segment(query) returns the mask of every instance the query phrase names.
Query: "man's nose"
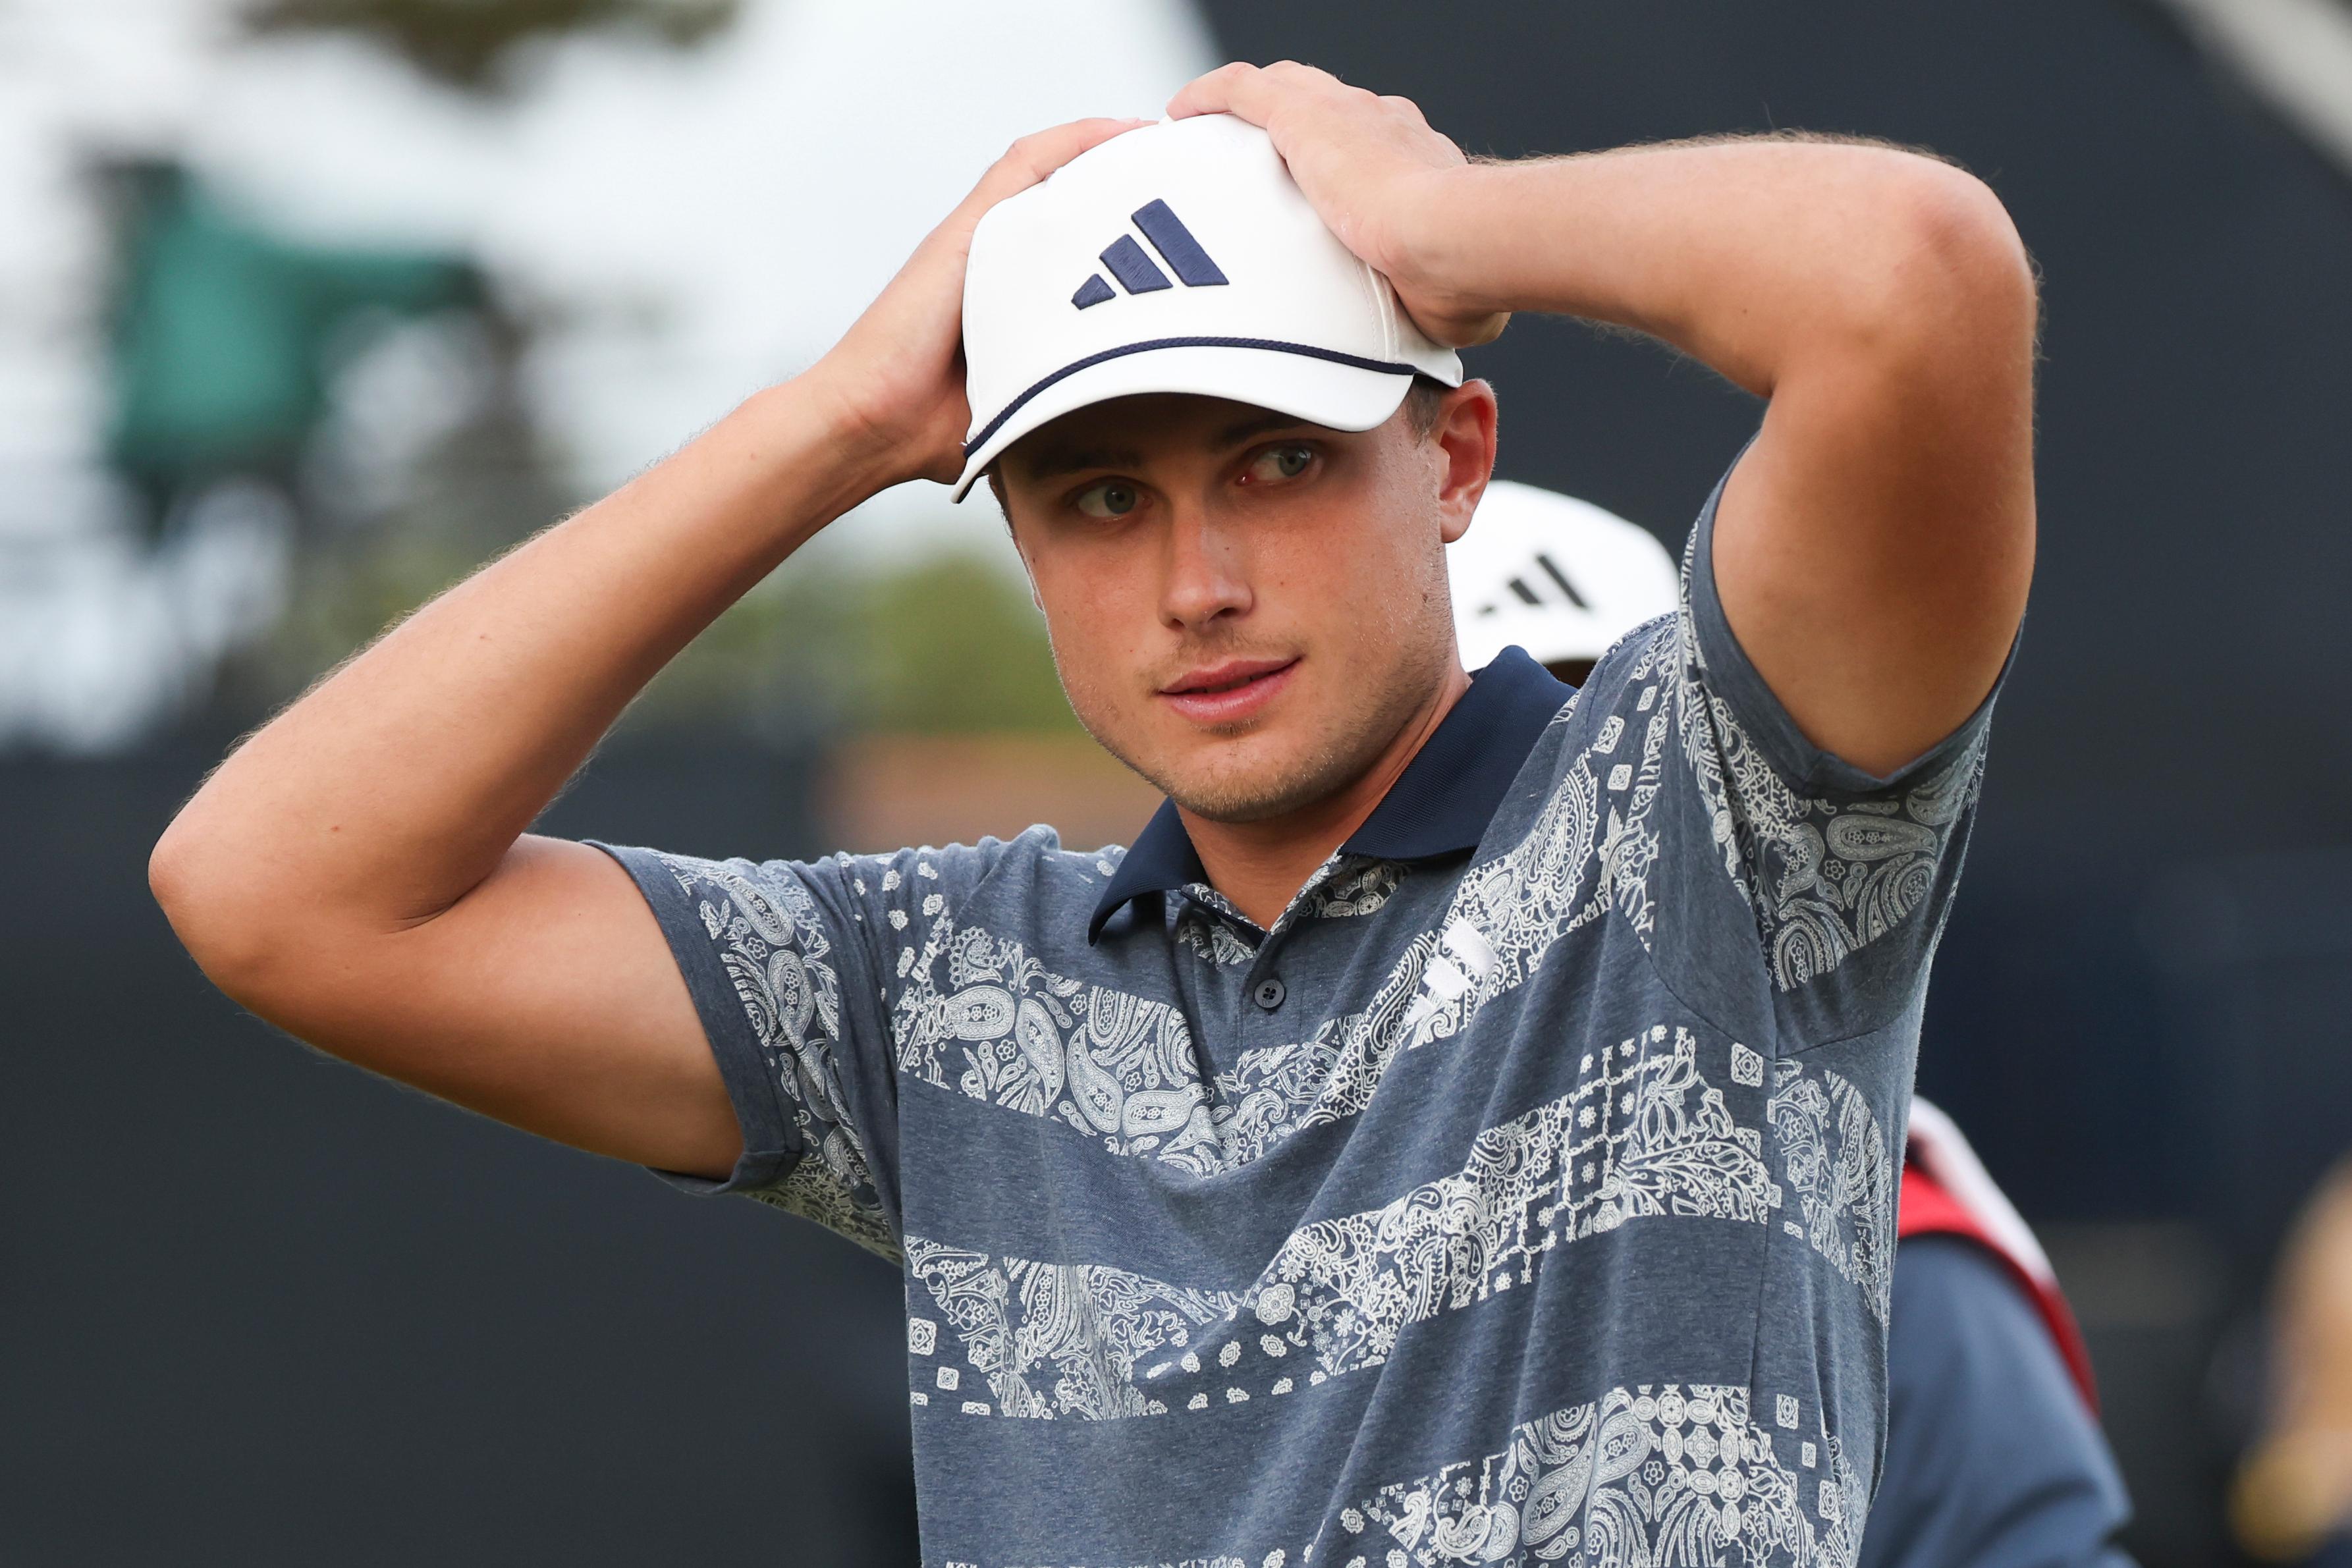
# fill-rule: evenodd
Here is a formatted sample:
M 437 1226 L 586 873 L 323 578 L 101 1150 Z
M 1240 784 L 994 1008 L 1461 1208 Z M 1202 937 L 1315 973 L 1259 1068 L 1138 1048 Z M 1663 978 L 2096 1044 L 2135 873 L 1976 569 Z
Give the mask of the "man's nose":
M 1173 508 L 1166 536 L 1162 601 L 1162 616 L 1172 628 L 1190 630 L 1204 627 L 1223 618 L 1245 614 L 1252 604 L 1245 546 L 1232 528 L 1220 524 L 1202 508 L 1183 505 Z

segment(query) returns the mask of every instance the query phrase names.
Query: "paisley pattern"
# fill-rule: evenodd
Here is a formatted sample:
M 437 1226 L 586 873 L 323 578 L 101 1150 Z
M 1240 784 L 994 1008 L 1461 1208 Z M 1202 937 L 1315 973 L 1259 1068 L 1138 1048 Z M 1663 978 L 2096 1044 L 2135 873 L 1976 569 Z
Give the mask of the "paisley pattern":
M 1825 1069 L 1818 1078 L 1803 1075 L 1794 1061 L 1777 1063 L 1779 1082 L 1767 1109 L 1788 1185 L 1798 1197 L 1803 1223 L 1786 1222 L 1848 1281 L 1859 1286 L 1874 1316 L 1884 1325 L 1889 1310 L 1901 1166 L 1865 1097 L 1848 1079 Z
M 1501 1450 L 1387 1487 L 1344 1508 L 1296 1554 L 1286 1547 L 1184 1560 L 1162 1568 L 1280 1568 L 1319 1562 L 1351 1568 L 1523 1568 L 1561 1562 L 1594 1568 L 1854 1568 L 1867 1495 L 1836 1440 L 1801 1443 L 1791 1457 L 1751 1415 L 1748 1388 L 1703 1384 L 1654 1384 L 1614 1388 L 1601 1399 L 1566 1407 L 1512 1428 Z
M 1121 1155 L 1148 1155 L 1204 1176 L 1259 1158 L 1289 1134 L 1360 1113 L 1397 1051 L 1454 1036 L 1482 1008 L 1532 977 L 1557 942 L 1621 903 L 1647 915 L 1643 880 L 1655 858 L 1655 833 L 1643 822 L 1656 798 L 1666 711 L 1653 684 L 1639 703 L 1657 712 L 1646 730 L 1643 778 L 1626 799 L 1608 806 L 1609 849 L 1596 852 L 1599 787 L 1591 756 L 1578 759 L 1530 831 L 1507 852 L 1465 877 L 1442 923 L 1413 939 L 1363 1010 L 1324 1021 L 1308 1040 L 1247 1051 L 1205 1092 L 1186 1020 L 1170 1006 L 1046 971 L 1020 944 L 962 925 L 928 896 L 920 938 L 901 948 L 891 1016 L 899 1071 L 942 1087 L 961 1057 L 952 1085 L 975 1099 L 1065 1122 Z M 1303 915 L 1360 916 L 1386 903 L 1402 878 L 1394 863 L 1332 858 L 1276 927 Z M 1255 956 L 1228 930 L 1229 950 L 1192 923 L 1244 919 L 1210 888 L 1192 887 L 1177 939 L 1222 965 Z M 1645 654 L 1636 674 L 1659 667 Z M 1017 1015 L 1026 1032 L 1006 1028 Z
M 1371 915 L 1382 908 L 1402 882 L 1406 868 L 1394 861 L 1363 860 L 1341 867 L 1332 878 L 1316 889 L 1306 913 L 1317 918 L 1346 918 Z
M 1831 971 L 1904 923 L 1933 892 L 1952 829 L 1977 798 L 1984 763 L 1984 733 L 1922 779 L 1894 796 L 1845 800 L 1803 796 L 1791 788 L 1706 678 L 1701 645 L 1692 623 L 1687 562 L 1675 632 L 1681 743 L 1732 884 L 1753 909 L 1769 970 L 1778 989 L 1795 991 Z
M 908 1237 L 908 1269 L 962 1340 L 964 1358 L 998 1393 L 994 1415 L 1107 1418 L 1209 1408 L 1289 1392 L 1386 1362 L 1408 1326 L 1528 1283 L 1555 1248 L 1642 1219 L 1679 1215 L 1765 1224 L 1783 1200 L 1763 1161 L 1759 1130 L 1739 1126 L 1696 1066 L 1698 1041 L 1689 1030 L 1660 1025 L 1599 1052 L 1575 1091 L 1478 1135 L 1461 1171 L 1413 1188 L 1381 1207 L 1308 1224 L 1291 1234 L 1245 1292 L 1188 1290 L 1102 1265 L 1052 1265 L 958 1249 Z M 1139 1370 L 1137 1357 L 1164 1351 Z
M 899 1246 L 876 1191 L 866 1147 L 847 1108 L 837 1066 L 843 1030 L 840 988 L 826 930 L 805 888 L 792 878 L 753 881 L 727 864 L 662 854 L 659 859 L 694 905 L 745 1012 L 803 1154 L 781 1179 L 748 1195 L 824 1226 L 896 1263 Z
M 1667 1384 L 1613 1389 L 1601 1400 L 1565 1408 L 1514 1428 L 1503 1450 L 1390 1487 L 1339 1512 L 1339 1531 L 1315 1545 L 1315 1559 L 1353 1568 L 1489 1564 L 1508 1568 L 1570 1560 L 1591 1568 L 1650 1568 L 1654 1565 L 1772 1564 L 1783 1568 L 1851 1568 L 1858 1554 L 1864 1490 L 1833 1437 L 1828 1445 L 1828 1474 L 1809 1478 L 1776 1450 L 1773 1435 L 1750 1419 L 1748 1389 Z M 1820 1457 L 1807 1443 L 1804 1460 Z
M 892 1001 L 891 1021 L 900 1074 L 1013 1111 L 1059 1120 L 1119 1155 L 1150 1155 L 1202 1175 L 1223 1164 L 1189 1028 L 1181 1013 L 1166 1004 L 1048 972 L 1018 941 L 1002 940 L 936 909 L 918 945 L 903 946 L 899 972 L 905 982 Z
M 1332 1375 L 1385 1362 L 1406 1326 L 1532 1281 L 1545 1256 L 1558 1247 L 1649 1217 L 1699 1217 L 1762 1224 L 1780 1204 L 1781 1193 L 1761 1160 L 1759 1131 L 1739 1126 L 1696 1066 L 1696 1040 L 1688 1030 L 1660 1026 L 1604 1051 L 1574 1092 L 1477 1136 L 1460 1173 L 1410 1190 L 1380 1209 L 1311 1224 L 1293 1232 L 1244 1301 L 1255 1310 L 1277 1292 L 1290 1340 Z
M 1183 1346 L 1202 1324 L 1231 1317 L 1235 1299 L 1228 1293 L 1182 1290 L 1127 1270 L 1100 1265 L 1061 1265 L 990 1257 L 909 1236 L 907 1260 L 910 1286 L 920 1284 L 961 1342 L 965 1362 L 984 1379 L 994 1399 L 995 1415 L 1103 1419 L 1163 1413 L 1166 1406 L 1141 1392 L 1131 1375 L 1137 1359 L 1168 1346 Z M 961 1381 L 932 1374 L 935 1386 L 953 1388 Z
M 1246 965 L 1256 956 L 1256 948 L 1238 933 L 1234 923 L 1190 904 L 1175 917 L 1174 933 L 1179 946 L 1218 967 Z

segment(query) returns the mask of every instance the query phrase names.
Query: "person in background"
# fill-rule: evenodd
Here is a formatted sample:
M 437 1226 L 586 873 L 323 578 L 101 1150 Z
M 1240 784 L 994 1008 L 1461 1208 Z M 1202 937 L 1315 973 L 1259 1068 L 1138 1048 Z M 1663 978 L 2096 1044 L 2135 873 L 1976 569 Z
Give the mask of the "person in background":
M 2231 1500 L 2231 1521 L 2242 1545 L 2263 1561 L 2305 1562 L 2311 1568 L 2352 1568 L 2352 1159 L 2347 1159 L 2322 1182 L 2297 1223 L 2284 1253 L 2273 1294 L 2273 1383 L 2268 1431 L 2241 1468 Z
M 1865 1568 L 2128 1568 L 2114 1537 L 2130 1517 L 2127 1497 L 2098 1423 L 2095 1386 L 2082 1337 L 2044 1252 L 1948 1115 L 1915 1094 L 1898 1198 L 1898 1244 L 1889 1324 L 1889 1424 L 1882 1475 L 1858 1563 Z M 1580 685 L 1612 646 L 1643 625 L 1675 612 L 1678 575 L 1670 555 L 1649 531 L 1591 502 L 1514 481 L 1491 482 L 1466 533 L 1447 549 L 1457 637 L 1465 668 L 1478 670 L 1516 645 L 1568 685 Z M 2314 1345 L 2310 1364 L 2333 1366 L 2340 1375 L 2294 1407 L 2299 1413 L 2331 1411 L 2321 1445 L 2291 1422 L 2277 1442 L 2336 1456 L 2335 1518 L 2352 1501 L 2352 1170 L 2335 1184 L 2335 1255 L 2305 1265 L 2289 1295 L 2297 1343 Z M 2330 1566 L 2352 1568 L 2351 1545 Z

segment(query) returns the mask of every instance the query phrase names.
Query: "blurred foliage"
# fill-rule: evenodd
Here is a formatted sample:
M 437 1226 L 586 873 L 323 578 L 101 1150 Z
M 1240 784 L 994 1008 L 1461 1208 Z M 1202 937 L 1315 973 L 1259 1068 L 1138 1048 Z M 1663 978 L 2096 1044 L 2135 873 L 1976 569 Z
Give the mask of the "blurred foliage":
M 677 47 L 696 43 L 734 20 L 740 0 L 258 0 L 244 13 L 245 26 L 257 34 L 327 30 L 354 32 L 389 47 L 439 80 L 479 90 L 498 86 L 498 70 L 514 47 L 589 28 L 620 26 L 639 28 Z
M 863 727 L 919 731 L 1046 729 L 1076 727 L 1058 682 L 1041 615 L 1021 587 L 978 557 L 950 555 L 874 579 L 868 587 L 862 623 L 869 652 L 861 680 Z
M 1018 582 L 977 553 L 951 551 L 883 568 L 789 563 L 717 622 L 665 672 L 631 712 L 626 727 L 719 727 L 782 739 L 835 729 L 932 733 L 1079 732 L 1058 683 L 1042 619 Z
M 671 664 L 623 717 L 621 732 L 645 737 L 694 731 L 730 734 L 781 747 L 805 744 L 843 730 L 934 733 L 1080 733 L 1058 683 L 1042 619 L 1017 580 L 978 553 L 950 552 L 880 566 L 826 559 L 789 562 L 722 615 Z M 303 552 L 289 612 L 270 636 L 239 658 L 221 693 L 240 726 L 257 721 L 398 620 L 482 564 L 486 536 L 504 535 L 499 549 L 555 512 L 554 498 L 522 472 L 470 466 L 389 517 Z M 502 519 L 489 515 L 501 505 L 515 509 Z

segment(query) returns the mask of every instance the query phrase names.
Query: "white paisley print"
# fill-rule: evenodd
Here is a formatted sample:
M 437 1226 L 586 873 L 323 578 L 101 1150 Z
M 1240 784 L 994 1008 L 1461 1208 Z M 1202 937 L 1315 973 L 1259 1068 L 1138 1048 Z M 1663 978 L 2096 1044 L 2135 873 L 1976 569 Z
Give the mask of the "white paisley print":
M 1060 1265 L 987 1256 L 909 1236 L 907 1271 L 923 1288 L 961 1340 L 967 1364 L 985 1380 L 998 1415 L 1103 1419 L 1160 1413 L 1165 1407 L 1139 1390 L 1130 1375 L 1138 1359 L 1166 1346 L 1184 1346 L 1201 1326 L 1230 1316 L 1236 1300 L 1231 1293 L 1181 1290 L 1121 1269 L 1099 1265 Z M 961 1379 L 933 1375 L 934 1386 L 953 1389 Z
M 1789 1186 L 1797 1196 L 1803 1221 L 1784 1221 L 1862 1291 L 1873 1314 L 1883 1325 L 1887 1320 L 1895 1249 L 1899 1165 L 1867 1100 L 1856 1086 L 1834 1071 L 1824 1070 L 1818 1079 L 1801 1074 L 1795 1061 L 1776 1063 L 1780 1082 L 1767 1109 Z
M 920 1237 L 908 1238 L 908 1270 L 962 1342 L 965 1361 L 995 1392 L 994 1415 L 1109 1418 L 1201 1409 L 1285 1394 L 1387 1361 L 1406 1326 L 1528 1283 L 1554 1248 L 1651 1217 L 1702 1217 L 1762 1225 L 1782 1206 L 1783 1190 L 1765 1167 L 1759 1130 L 1739 1125 L 1697 1069 L 1696 1036 L 1662 1024 L 1603 1051 L 1575 1091 L 1478 1135 L 1461 1172 L 1413 1188 L 1380 1208 L 1311 1223 L 1293 1232 L 1245 1292 L 1189 1290 L 1103 1265 L 1050 1265 L 954 1249 Z
M 1982 738 L 1895 797 L 1843 800 L 1802 796 L 1789 787 L 1721 696 L 1706 683 L 1700 643 L 1693 626 L 1686 561 L 1681 606 L 1674 626 L 1681 741 L 1731 882 L 1754 910 L 1768 967 L 1777 988 L 1793 991 L 1836 968 L 1854 953 L 1894 930 L 1926 902 L 1936 883 L 1950 831 L 1977 796 L 1984 758 Z
M 1641 788 L 1606 817 L 1616 862 L 1595 858 L 1597 781 L 1590 758 L 1578 761 L 1531 831 L 1509 852 L 1464 879 L 1443 921 L 1411 942 L 1365 1009 L 1327 1021 L 1307 1040 L 1247 1051 L 1204 1092 L 1186 1021 L 1170 1006 L 1049 972 L 1018 943 L 957 924 L 951 911 L 929 911 L 919 942 L 902 948 L 891 1015 L 900 1071 L 1007 1108 L 1051 1117 L 1100 1138 L 1114 1154 L 1148 1155 L 1204 1176 L 1257 1158 L 1292 1132 L 1360 1113 L 1397 1051 L 1456 1035 L 1482 1008 L 1538 973 L 1551 946 L 1607 911 L 1624 867 L 1648 868 L 1637 820 L 1655 801 L 1654 756 Z M 1300 910 L 1333 916 L 1365 915 L 1388 901 L 1398 874 L 1387 862 L 1352 867 L 1335 857 L 1303 894 Z M 1222 964 L 1246 956 L 1208 946 L 1207 955 Z M 1664 704 L 1648 744 L 1662 745 Z
M 1342 1508 L 1304 1547 L 1186 1559 L 1165 1568 L 1277 1568 L 1322 1563 L 1339 1568 L 1532 1568 L 1555 1562 L 1596 1568 L 1854 1568 L 1866 1511 L 1867 1490 L 1833 1437 L 1822 1445 L 1771 1431 L 1751 1417 L 1748 1388 L 1705 1384 L 1659 1384 L 1614 1388 L 1601 1400 L 1568 1406 L 1512 1428 L 1501 1450 L 1391 1485 Z
M 1115 1155 L 1152 1155 L 1202 1174 L 1222 1165 L 1188 1026 L 1181 1012 L 1166 1004 L 1050 973 L 1017 941 L 998 939 L 981 928 L 961 925 L 944 911 L 935 913 L 919 945 L 900 948 L 902 985 L 890 1011 L 899 1072 L 1013 1111 L 1055 1119 L 1101 1141 Z
M 1339 1513 L 1339 1529 L 1316 1543 L 1314 1559 L 1347 1568 L 1429 1568 L 1465 1563 L 1516 1568 L 1566 1560 L 1589 1568 L 1663 1568 L 1666 1565 L 1772 1564 L 1779 1568 L 1853 1568 L 1867 1495 L 1833 1437 L 1827 1444 L 1825 1474 L 1805 1474 L 1803 1465 L 1823 1457 L 1810 1442 L 1795 1465 L 1776 1450 L 1774 1434 L 1751 1419 L 1748 1388 L 1669 1384 L 1615 1389 L 1600 1401 L 1565 1408 L 1515 1428 L 1502 1451 L 1391 1486 Z
M 691 900 L 752 1028 L 804 1154 L 777 1183 L 748 1195 L 820 1224 L 896 1262 L 899 1246 L 874 1191 L 869 1155 L 846 1106 L 838 1074 L 842 1031 L 840 987 L 825 927 L 805 889 L 790 878 L 755 883 L 726 865 L 663 854 L 661 861 Z
M 1233 924 L 1198 907 L 1190 904 L 1176 917 L 1175 936 L 1180 946 L 1219 967 L 1246 965 L 1255 956 L 1256 948 L 1235 930 Z

